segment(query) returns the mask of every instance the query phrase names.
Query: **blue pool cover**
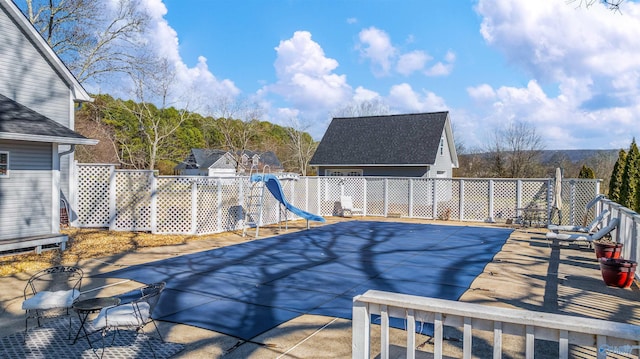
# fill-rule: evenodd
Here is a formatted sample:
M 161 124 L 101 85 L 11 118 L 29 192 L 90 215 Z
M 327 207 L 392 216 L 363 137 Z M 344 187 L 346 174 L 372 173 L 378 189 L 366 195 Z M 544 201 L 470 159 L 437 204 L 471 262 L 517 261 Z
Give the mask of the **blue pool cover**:
M 235 245 L 134 266 L 100 275 L 104 277 L 127 278 L 143 283 L 165 281 L 167 286 L 154 315 L 156 319 L 204 328 L 247 340 L 305 313 L 351 319 L 353 297 L 372 289 L 453 300 L 458 300 L 487 264 L 502 247 L 511 233 L 511 229 L 499 228 L 365 221 L 350 221 L 314 228 L 304 231 L 251 241 Z

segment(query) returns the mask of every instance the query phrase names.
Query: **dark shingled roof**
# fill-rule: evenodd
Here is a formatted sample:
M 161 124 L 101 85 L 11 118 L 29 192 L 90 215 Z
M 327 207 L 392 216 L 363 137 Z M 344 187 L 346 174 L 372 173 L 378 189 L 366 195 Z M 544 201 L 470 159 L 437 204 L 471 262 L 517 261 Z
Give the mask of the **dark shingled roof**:
M 315 166 L 320 165 L 429 165 L 435 163 L 441 137 L 444 130 L 448 112 L 361 117 L 351 118 L 334 118 L 323 137 L 310 163 Z
M 85 137 L 60 124 L 1 94 L 0 95 L 0 133 L 5 133 L 15 135 L 38 136 L 45 136 L 48 138 L 56 137 L 60 140 L 51 142 L 70 143 L 92 141 Z

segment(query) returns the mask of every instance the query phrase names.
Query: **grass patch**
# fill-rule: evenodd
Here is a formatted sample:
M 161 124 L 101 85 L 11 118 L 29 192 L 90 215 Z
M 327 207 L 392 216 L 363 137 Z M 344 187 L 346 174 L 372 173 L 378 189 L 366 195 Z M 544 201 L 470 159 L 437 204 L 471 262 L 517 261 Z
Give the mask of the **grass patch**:
M 56 265 L 75 265 L 81 260 L 106 256 L 134 251 L 141 248 L 166 246 L 183 244 L 193 241 L 212 238 L 209 236 L 179 235 L 161 235 L 142 232 L 119 232 L 102 229 L 87 229 L 72 228 L 61 230 L 62 234 L 68 235 L 69 239 L 66 250 L 62 251 L 56 249 L 47 251 L 37 254 L 33 252 L 22 254 L 0 257 L 0 276 L 7 276 L 22 272 L 34 273 L 40 270 Z

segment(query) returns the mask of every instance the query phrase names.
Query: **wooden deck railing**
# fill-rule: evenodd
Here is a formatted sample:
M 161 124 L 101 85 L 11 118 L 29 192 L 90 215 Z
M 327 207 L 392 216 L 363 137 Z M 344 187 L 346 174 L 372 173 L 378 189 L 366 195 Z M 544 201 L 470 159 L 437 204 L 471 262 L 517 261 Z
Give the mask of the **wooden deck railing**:
M 534 344 L 536 339 L 558 342 L 558 358 L 569 358 L 569 344 L 595 347 L 599 358 L 606 358 L 607 353 L 627 351 L 637 353 L 640 343 L 640 326 L 594 319 L 506 308 L 491 307 L 483 305 L 379 291 L 371 290 L 354 298 L 352 328 L 352 359 L 370 358 L 371 315 L 381 315 L 380 338 L 381 345 L 379 358 L 389 358 L 389 318 L 399 318 L 406 321 L 407 345 L 407 358 L 415 358 L 416 322 L 434 324 L 434 358 L 443 358 L 444 326 L 462 328 L 463 336 L 463 358 L 472 358 L 472 330 L 493 331 L 493 358 L 502 358 L 502 335 L 516 335 L 524 337 L 526 358 L 534 358 Z

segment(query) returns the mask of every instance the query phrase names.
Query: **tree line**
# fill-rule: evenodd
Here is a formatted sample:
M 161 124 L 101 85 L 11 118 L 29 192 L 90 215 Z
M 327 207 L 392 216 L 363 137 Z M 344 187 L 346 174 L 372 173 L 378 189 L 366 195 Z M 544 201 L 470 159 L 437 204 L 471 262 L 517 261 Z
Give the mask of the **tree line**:
M 173 168 L 187 157 L 192 148 L 223 149 L 236 156 L 246 150 L 259 152 L 272 151 L 277 155 L 286 171 L 307 174 L 309 170 L 309 161 L 317 145 L 309 133 L 290 127 L 285 127 L 252 118 L 245 121 L 231 117 L 220 117 L 204 116 L 198 113 L 172 107 L 159 107 L 153 104 L 113 98 L 109 95 L 96 95 L 93 103 L 84 104 L 76 116 L 76 130 L 86 136 L 100 140 L 97 146 L 77 146 L 76 158 L 79 162 L 94 163 L 114 163 L 125 169 L 145 169 L 158 170 L 160 174 L 168 175 L 173 174 Z
M 640 213 L 640 154 L 634 137 L 631 143 L 628 152 L 622 149 L 619 151 L 618 158 L 614 166 L 609 185 L 609 191 L 608 196 L 611 200 L 637 212 Z

